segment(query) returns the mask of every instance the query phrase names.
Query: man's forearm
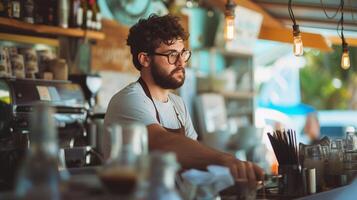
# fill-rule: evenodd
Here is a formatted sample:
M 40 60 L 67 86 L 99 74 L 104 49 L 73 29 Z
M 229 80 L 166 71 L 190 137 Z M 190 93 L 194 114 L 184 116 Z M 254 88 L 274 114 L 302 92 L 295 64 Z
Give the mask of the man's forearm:
M 221 164 L 221 158 L 228 155 L 203 145 L 198 142 L 183 136 L 176 135 L 167 131 L 158 125 L 148 125 L 149 139 L 149 147 L 150 151 L 155 150 L 170 151 L 176 153 L 177 159 L 184 169 L 194 168 L 201 169 L 205 169 L 207 165 L 214 164 Z

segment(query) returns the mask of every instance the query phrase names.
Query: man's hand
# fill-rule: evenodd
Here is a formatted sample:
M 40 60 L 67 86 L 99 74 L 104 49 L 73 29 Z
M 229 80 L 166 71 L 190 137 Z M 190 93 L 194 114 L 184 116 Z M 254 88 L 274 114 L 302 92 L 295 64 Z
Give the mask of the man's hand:
M 241 161 L 237 159 L 230 155 L 225 155 L 222 159 L 222 165 L 228 167 L 230 170 L 234 179 L 237 180 L 248 180 L 249 182 L 253 182 L 259 180 L 263 180 L 264 176 L 264 171 L 258 166 L 250 162 L 245 161 Z

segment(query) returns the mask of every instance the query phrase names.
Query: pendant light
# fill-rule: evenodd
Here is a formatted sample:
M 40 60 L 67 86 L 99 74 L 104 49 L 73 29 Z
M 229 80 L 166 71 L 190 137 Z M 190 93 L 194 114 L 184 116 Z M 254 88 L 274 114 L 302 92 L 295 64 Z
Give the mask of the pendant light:
M 224 36 L 226 41 L 230 41 L 234 39 L 235 25 L 234 21 L 235 19 L 235 7 L 236 5 L 233 0 L 227 0 L 227 2 L 225 6 L 225 17 L 224 32 Z
M 350 68 L 350 60 L 348 46 L 347 42 L 345 41 L 344 32 L 343 34 L 344 28 L 344 9 L 343 11 L 344 5 L 344 0 L 341 0 L 341 17 L 340 21 L 341 25 L 341 31 L 342 49 L 341 66 L 342 69 L 346 70 Z
M 292 0 L 289 0 L 288 8 L 290 19 L 292 20 L 293 24 L 293 51 L 295 56 L 302 56 L 304 52 L 303 49 L 303 44 L 300 32 L 299 25 L 297 25 L 294 14 L 292 8 Z

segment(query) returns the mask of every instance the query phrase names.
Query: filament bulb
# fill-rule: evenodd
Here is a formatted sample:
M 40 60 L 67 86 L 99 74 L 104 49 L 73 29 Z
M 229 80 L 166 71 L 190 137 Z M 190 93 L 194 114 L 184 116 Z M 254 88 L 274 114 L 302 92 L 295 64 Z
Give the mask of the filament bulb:
M 303 44 L 300 32 L 299 27 L 298 25 L 293 25 L 293 51 L 295 56 L 302 56 L 304 52 L 303 49 Z
M 343 51 L 342 57 L 341 60 L 341 68 L 346 70 L 349 69 L 350 65 L 350 61 L 349 52 L 346 46 Z
M 233 40 L 234 38 L 234 29 L 235 31 L 234 22 L 234 15 L 227 15 L 229 16 L 225 16 L 225 20 L 224 35 L 226 40 L 229 41 Z

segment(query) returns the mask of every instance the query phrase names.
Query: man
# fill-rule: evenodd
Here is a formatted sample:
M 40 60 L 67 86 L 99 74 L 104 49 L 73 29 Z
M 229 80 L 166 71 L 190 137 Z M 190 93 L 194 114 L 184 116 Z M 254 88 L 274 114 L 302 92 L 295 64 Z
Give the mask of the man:
M 316 111 L 311 113 L 307 114 L 305 124 L 302 135 L 301 142 L 303 142 L 305 144 L 315 144 L 319 142 L 320 136 L 320 125 Z
M 231 155 L 213 149 L 203 145 L 196 141 L 197 134 L 193 127 L 189 114 L 183 101 L 180 97 L 170 93 L 170 90 L 176 89 L 183 85 L 185 78 L 185 67 L 192 53 L 184 47 L 184 41 L 188 39 L 188 36 L 179 23 L 178 18 L 168 15 L 161 17 L 153 15 L 146 19 L 142 19 L 130 29 L 127 43 L 130 47 L 134 65 L 140 72 L 140 77 L 138 81 L 131 84 L 113 96 L 109 104 L 105 119 L 105 127 L 120 120 L 129 120 L 141 122 L 147 126 L 149 141 L 149 149 L 175 152 L 179 162 L 184 169 L 196 168 L 197 169 L 204 169 L 211 164 L 223 165 L 229 168 L 236 179 L 246 179 L 254 181 L 258 178 L 261 179 L 263 175 L 263 171 L 257 166 L 249 162 L 243 162 L 236 159 Z

